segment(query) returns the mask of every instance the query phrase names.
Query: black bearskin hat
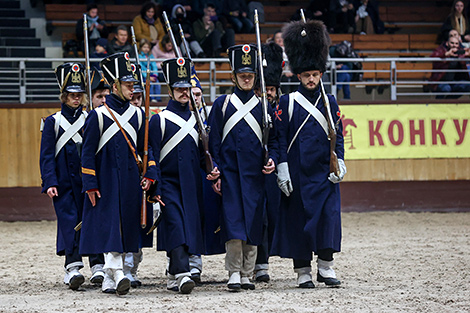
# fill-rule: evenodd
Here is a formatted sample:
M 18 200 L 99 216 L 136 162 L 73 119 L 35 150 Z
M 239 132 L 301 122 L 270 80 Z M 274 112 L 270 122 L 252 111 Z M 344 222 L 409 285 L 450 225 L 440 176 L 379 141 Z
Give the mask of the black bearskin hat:
M 263 71 L 265 83 L 266 86 L 274 86 L 279 87 L 282 73 L 283 61 L 283 51 L 281 47 L 277 44 L 271 41 L 270 43 L 262 45 L 262 52 L 267 64 L 263 67 Z
M 330 42 L 330 38 L 323 22 L 315 20 L 311 20 L 306 23 L 302 21 L 295 21 L 288 24 L 283 28 L 283 36 L 285 51 L 288 58 L 291 69 L 295 74 L 299 74 L 305 71 L 318 70 L 321 72 L 326 72 L 326 62 L 327 64 Z

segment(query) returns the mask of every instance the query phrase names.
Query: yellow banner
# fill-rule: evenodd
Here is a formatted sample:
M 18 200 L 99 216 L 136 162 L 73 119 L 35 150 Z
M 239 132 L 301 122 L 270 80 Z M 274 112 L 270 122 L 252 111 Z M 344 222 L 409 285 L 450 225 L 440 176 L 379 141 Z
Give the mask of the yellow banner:
M 398 105 L 341 105 L 345 154 L 345 159 L 399 159 L 422 158 L 470 158 L 470 138 L 468 121 L 470 117 L 470 104 L 419 104 L 407 105 L 402 104 Z

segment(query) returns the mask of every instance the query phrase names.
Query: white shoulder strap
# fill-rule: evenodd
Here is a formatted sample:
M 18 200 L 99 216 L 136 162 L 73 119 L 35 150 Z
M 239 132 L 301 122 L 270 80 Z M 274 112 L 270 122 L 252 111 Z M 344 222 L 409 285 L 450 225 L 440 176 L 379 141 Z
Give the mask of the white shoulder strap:
M 232 94 L 228 95 L 227 95 L 225 99 L 224 103 L 222 107 L 222 111 L 223 117 L 225 116 L 225 112 L 229 101 L 230 101 L 231 95 Z
M 290 123 L 293 114 L 294 104 L 295 91 L 294 93 L 290 93 L 289 96 L 288 111 L 289 121 Z
M 136 111 L 137 111 L 138 125 L 138 129 L 139 131 L 142 125 L 143 114 L 142 109 L 137 109 Z
M 54 128 L 55 134 L 55 138 L 57 139 L 59 131 L 60 125 L 61 116 L 62 116 L 60 111 L 58 112 L 56 112 L 53 116 L 55 121 Z
M 161 140 L 163 140 L 165 132 L 165 115 L 168 113 L 164 113 L 167 111 L 165 110 L 159 113 L 160 118 L 161 132 Z
M 98 124 L 100 133 L 100 137 L 102 136 L 103 130 L 103 116 L 102 109 L 100 109 L 104 107 L 105 106 L 101 106 L 95 109 L 95 110 L 97 114 Z

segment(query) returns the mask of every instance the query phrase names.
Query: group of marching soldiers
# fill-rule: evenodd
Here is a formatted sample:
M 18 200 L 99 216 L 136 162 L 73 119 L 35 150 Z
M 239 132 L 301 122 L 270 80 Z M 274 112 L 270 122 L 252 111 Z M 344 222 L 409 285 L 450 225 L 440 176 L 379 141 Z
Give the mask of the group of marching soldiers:
M 53 201 L 58 221 L 57 255 L 65 255 L 65 284 L 76 291 L 86 280 L 79 270 L 84 267 L 81 256 L 88 256 L 92 273 L 90 282 L 101 286 L 102 292 L 123 295 L 142 283 L 137 278 L 137 268 L 142 259 L 142 248 L 153 245 L 152 221 L 157 221 L 157 250 L 167 252 L 167 289 L 187 294 L 201 282 L 202 255 L 225 253 L 225 267 L 228 272 L 227 288 L 232 291 L 256 289 L 252 281 L 269 282 L 268 257 L 274 255 L 292 259 L 299 288 L 314 288 L 311 264 L 313 253 L 317 256 L 317 281 L 333 287 L 341 285 L 333 268 L 333 254 L 340 251 L 341 233 L 339 183 L 345 174 L 343 139 L 339 108 L 333 96 L 324 94 L 321 78 L 326 69 L 329 39 L 323 23 L 315 21 L 289 23 L 283 30 L 285 50 L 292 70 L 300 80 L 298 91 L 280 96 L 280 79 L 283 65 L 282 48 L 274 43 L 263 44 L 261 58 L 257 46 L 250 44 L 232 46 L 227 50 L 235 86 L 233 94 L 219 96 L 213 104 L 204 122 L 209 131 L 208 152 L 201 142 L 200 125 L 197 121 L 199 109 L 204 111 L 201 86 L 188 58 L 180 57 L 163 61 L 162 69 L 170 96 L 166 109 L 152 117 L 148 125 L 148 146 L 145 127 L 146 117 L 141 107 L 143 85 L 139 79 L 138 66 L 131 64 L 127 53 L 118 53 L 105 58 L 100 63 L 102 73 L 93 70 L 91 82 L 93 109 L 87 113 L 83 108 L 87 103 L 84 65 L 66 62 L 55 69 L 60 89 L 61 110 L 46 119 L 43 127 L 40 162 L 43 190 Z M 148 202 L 146 228 L 141 227 L 142 202 Z M 139 167 L 142 158 L 146 164 L 144 173 Z M 336 170 L 331 170 L 330 163 L 336 161 Z M 265 73 L 260 80 L 260 65 Z M 208 153 L 213 160 L 208 168 Z

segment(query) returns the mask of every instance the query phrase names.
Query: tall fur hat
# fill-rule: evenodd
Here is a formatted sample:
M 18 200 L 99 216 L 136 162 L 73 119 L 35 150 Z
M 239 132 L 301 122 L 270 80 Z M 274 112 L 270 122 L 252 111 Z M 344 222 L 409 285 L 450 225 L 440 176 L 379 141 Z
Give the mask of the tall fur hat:
M 295 74 L 299 74 L 305 71 L 318 70 L 325 73 L 330 43 L 330 38 L 323 22 L 315 20 L 310 20 L 305 23 L 302 21 L 295 21 L 290 23 L 283 28 L 283 36 L 285 51 L 288 58 L 291 69 Z
M 264 78 L 266 86 L 273 86 L 280 87 L 280 81 L 282 73 L 283 61 L 283 51 L 281 47 L 277 44 L 271 41 L 270 43 L 262 45 L 262 51 L 267 64 L 263 69 Z

